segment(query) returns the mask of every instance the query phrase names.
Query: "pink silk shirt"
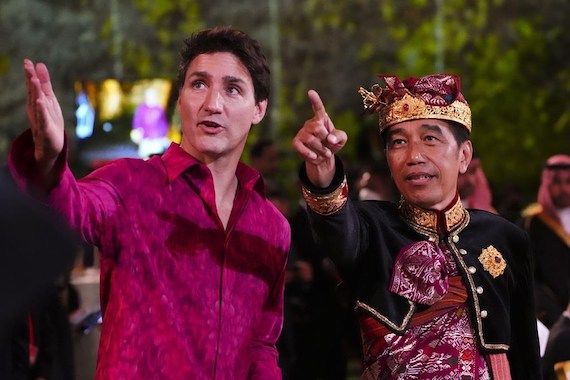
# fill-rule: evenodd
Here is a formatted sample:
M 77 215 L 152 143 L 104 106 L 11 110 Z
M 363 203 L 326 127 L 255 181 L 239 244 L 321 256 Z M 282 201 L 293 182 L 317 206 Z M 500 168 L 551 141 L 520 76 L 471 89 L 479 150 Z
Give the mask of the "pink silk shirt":
M 226 230 L 217 216 L 212 175 L 208 168 L 173 143 L 161 157 L 156 156 L 147 161 L 131 159 L 116 160 L 77 182 L 67 165 L 65 153 L 58 159 L 59 181 L 48 193 L 47 199 L 87 241 L 98 246 L 101 254 L 101 300 L 103 319 L 96 374 L 97 379 L 281 379 L 275 344 L 282 328 L 284 273 L 291 233 L 287 221 L 265 197 L 263 181 L 256 171 L 240 163 L 236 171 L 239 184 Z M 14 142 L 9 159 L 10 170 L 21 188 L 29 192 L 37 178 L 33 171 L 33 148 L 31 134 L 28 130 Z

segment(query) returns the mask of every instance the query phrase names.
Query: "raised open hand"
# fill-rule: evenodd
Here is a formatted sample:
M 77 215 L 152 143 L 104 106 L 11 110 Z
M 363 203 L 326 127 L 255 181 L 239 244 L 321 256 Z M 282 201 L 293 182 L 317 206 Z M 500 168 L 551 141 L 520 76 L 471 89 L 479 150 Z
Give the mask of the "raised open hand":
M 43 172 L 49 172 L 53 166 L 57 157 L 62 150 L 64 145 L 64 122 L 61 108 L 53 91 L 48 70 L 44 63 L 40 63 L 34 64 L 30 59 L 24 59 L 24 71 L 26 76 L 27 96 L 27 104 L 26 109 L 33 136 L 35 150 L 34 151 L 36 162 L 40 165 Z

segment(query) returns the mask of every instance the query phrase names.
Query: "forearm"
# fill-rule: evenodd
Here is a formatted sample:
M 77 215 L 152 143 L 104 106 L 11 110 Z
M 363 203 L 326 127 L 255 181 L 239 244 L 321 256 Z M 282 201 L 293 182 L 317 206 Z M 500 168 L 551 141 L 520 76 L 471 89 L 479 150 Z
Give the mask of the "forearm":
M 48 187 L 42 176 L 38 171 L 34 157 L 34 149 L 31 132 L 28 130 L 14 141 L 8 160 L 8 166 L 12 176 L 20 190 L 39 199 L 63 215 L 69 225 L 82 234 L 83 238 L 92 243 L 97 240 L 99 227 L 103 222 L 113 211 L 119 203 L 117 193 L 113 187 L 108 183 L 99 179 L 91 181 L 87 184 L 82 185 L 76 181 L 67 164 L 65 151 L 60 155 L 51 170 L 50 177 L 51 182 Z

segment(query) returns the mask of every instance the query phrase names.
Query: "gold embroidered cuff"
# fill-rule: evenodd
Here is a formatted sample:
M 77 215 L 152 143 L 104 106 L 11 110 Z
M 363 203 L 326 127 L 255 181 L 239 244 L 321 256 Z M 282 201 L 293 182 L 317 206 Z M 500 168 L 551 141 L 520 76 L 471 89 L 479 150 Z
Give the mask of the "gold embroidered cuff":
M 308 206 L 315 212 L 321 215 L 330 215 L 335 213 L 345 205 L 348 197 L 348 187 L 346 178 L 345 176 L 340 186 L 330 193 L 328 194 L 315 194 L 303 186 L 302 189 L 302 194 Z

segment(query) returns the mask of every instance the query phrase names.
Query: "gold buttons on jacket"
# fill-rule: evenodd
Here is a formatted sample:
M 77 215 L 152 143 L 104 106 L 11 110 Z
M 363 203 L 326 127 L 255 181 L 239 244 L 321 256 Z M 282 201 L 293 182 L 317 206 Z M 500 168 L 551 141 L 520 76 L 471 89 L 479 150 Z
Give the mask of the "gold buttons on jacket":
M 468 270 L 471 274 L 475 274 L 476 272 L 476 268 L 474 266 L 470 266 L 468 269 Z
M 482 294 L 484 291 L 482 287 L 480 286 L 479 285 L 476 289 L 476 291 L 478 294 Z
M 468 252 L 464 249 L 459 249 L 459 253 L 462 255 L 466 255 L 467 253 Z
M 486 318 L 488 314 L 489 313 L 485 310 L 483 310 L 480 312 L 480 316 L 483 318 Z
M 459 236 L 457 235 L 453 235 L 452 237 L 452 241 L 456 243 L 459 241 Z

